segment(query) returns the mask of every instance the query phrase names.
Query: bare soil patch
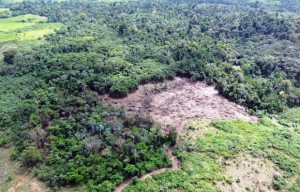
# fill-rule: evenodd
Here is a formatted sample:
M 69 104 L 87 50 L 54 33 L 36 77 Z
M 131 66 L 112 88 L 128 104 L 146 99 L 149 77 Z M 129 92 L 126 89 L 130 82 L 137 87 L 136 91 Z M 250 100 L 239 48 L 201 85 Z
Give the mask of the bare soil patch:
M 124 106 L 127 113 L 129 114 L 138 112 L 145 116 L 150 116 L 157 122 L 162 124 L 164 132 L 168 132 L 170 127 L 176 127 L 177 131 L 180 132 L 187 120 L 192 119 L 217 120 L 226 119 L 238 119 L 256 122 L 258 118 L 248 114 L 245 108 L 222 97 L 214 87 L 209 86 L 202 82 L 198 82 L 194 83 L 184 78 L 178 78 L 178 77 L 173 80 L 165 83 L 140 85 L 136 92 L 129 94 L 128 97 L 120 99 L 113 99 L 106 95 L 102 98 L 106 101 L 110 102 L 118 106 Z
M 137 112 L 144 116 L 148 116 L 162 125 L 162 130 L 164 133 L 168 133 L 172 127 L 175 127 L 181 137 L 184 137 L 182 130 L 188 121 L 197 119 L 204 120 L 208 120 L 229 119 L 238 119 L 255 122 L 257 121 L 257 117 L 249 115 L 244 107 L 229 101 L 223 97 L 219 95 L 218 91 L 213 87 L 209 86 L 202 82 L 198 82 L 194 83 L 184 78 L 176 78 L 173 80 L 165 83 L 141 85 L 136 92 L 129 94 L 128 97 L 120 99 L 114 99 L 105 94 L 102 98 L 103 100 L 119 107 L 124 107 L 125 111 L 128 115 L 133 115 Z M 168 170 L 176 170 L 180 168 L 180 163 L 177 158 L 172 155 L 173 148 L 170 148 L 167 152 L 169 157 L 172 161 L 172 168 L 161 168 L 153 171 L 141 177 L 142 180 Z M 120 192 L 133 181 L 129 178 L 116 188 L 114 192 Z M 198 127 L 197 131 L 204 134 L 210 130 L 209 128 L 205 129 L 205 130 Z M 206 123 L 204 127 L 209 127 Z
M 276 171 L 275 169 L 276 167 L 272 162 L 266 159 L 262 158 L 256 158 L 250 155 L 246 154 L 242 154 L 235 159 L 227 163 L 225 170 L 226 175 L 232 178 L 232 184 L 224 183 L 218 183 L 218 187 L 225 192 L 238 191 L 240 192 L 245 191 L 256 191 L 254 192 L 264 191 L 273 192 L 272 185 L 273 177 Z
M 12 186 L 8 189 L 8 192 L 21 192 L 19 191 L 26 192 L 42 192 L 46 191 L 46 188 L 44 184 L 38 181 L 36 177 L 33 176 L 33 174 L 25 174 L 21 175 L 17 175 L 17 176 L 13 182 Z
M 10 155 L 13 149 L 11 148 L 6 149 L 4 148 L 0 148 L 0 191 L 15 192 L 42 192 L 46 191 L 46 187 L 42 182 L 38 181 L 36 177 L 34 176 L 33 171 L 27 170 L 25 172 L 21 166 L 18 161 L 11 161 L 10 159 Z
M 209 133 L 217 133 L 219 130 L 215 128 L 211 125 L 211 120 L 189 120 L 184 126 L 183 130 L 180 132 L 179 133 L 179 137 L 180 137 L 179 141 L 183 141 L 192 144 L 196 144 L 197 139 Z

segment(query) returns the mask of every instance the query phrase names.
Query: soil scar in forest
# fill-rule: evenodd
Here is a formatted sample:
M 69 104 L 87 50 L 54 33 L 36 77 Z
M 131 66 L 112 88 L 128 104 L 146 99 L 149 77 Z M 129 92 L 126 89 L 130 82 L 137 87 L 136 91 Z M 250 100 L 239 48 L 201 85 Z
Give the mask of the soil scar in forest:
M 161 124 L 163 133 L 168 133 L 171 127 L 175 127 L 179 134 L 187 121 L 191 119 L 221 120 L 224 119 L 240 119 L 246 121 L 257 122 L 258 117 L 249 115 L 249 114 L 245 108 L 222 97 L 214 87 L 209 86 L 202 82 L 190 82 L 189 79 L 176 77 L 174 80 L 163 83 L 140 85 L 137 91 L 128 95 L 126 98 L 116 99 L 110 98 L 107 94 L 101 98 L 105 101 L 109 102 L 116 106 L 123 107 L 124 105 L 125 111 L 128 115 L 132 115 L 138 112 L 145 117 L 149 116 L 155 121 Z M 170 148 L 167 153 L 172 162 L 172 168 L 160 168 L 142 176 L 140 179 L 145 179 L 159 173 L 169 170 L 177 170 L 180 166 L 180 162 L 172 154 L 174 148 Z M 127 179 L 116 188 L 114 192 L 120 192 L 133 181 L 131 179 Z
M 118 106 L 124 106 L 127 114 L 133 114 L 137 112 L 145 116 L 149 116 L 162 125 L 164 134 L 165 132 L 166 134 L 171 126 L 175 127 L 178 132 L 180 132 L 187 121 L 191 119 L 214 120 L 225 120 L 240 119 L 246 121 L 256 122 L 258 118 L 250 115 L 245 108 L 222 97 L 214 87 L 209 86 L 202 82 L 191 82 L 185 78 L 180 78 L 176 77 L 174 80 L 163 83 L 141 85 L 136 92 L 129 94 L 128 97 L 120 99 L 113 99 L 106 95 L 102 98 L 105 100 Z

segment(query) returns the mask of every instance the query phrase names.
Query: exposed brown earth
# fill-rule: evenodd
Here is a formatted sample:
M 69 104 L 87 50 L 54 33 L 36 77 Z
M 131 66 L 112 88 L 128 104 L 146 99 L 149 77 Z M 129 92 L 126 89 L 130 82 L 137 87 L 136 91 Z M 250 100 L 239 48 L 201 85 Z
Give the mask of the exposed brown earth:
M 201 82 L 193 83 L 187 79 L 179 78 L 175 78 L 174 80 L 165 83 L 141 85 L 137 91 L 128 95 L 128 97 L 121 99 L 113 99 L 105 95 L 102 99 L 118 106 L 124 106 L 127 114 L 134 114 L 138 112 L 145 116 L 150 116 L 157 122 L 161 124 L 165 133 L 169 131 L 170 127 L 175 127 L 180 134 L 187 121 L 198 119 L 208 120 L 225 119 L 239 119 L 256 122 L 258 118 L 248 114 L 245 108 L 227 100 L 218 94 L 218 91 L 212 87 Z M 12 192 L 21 190 L 38 192 L 44 190 L 45 186 L 41 185 L 36 179 L 28 175 L 22 174 L 15 177 L 14 184 L 7 190 Z M 172 154 L 173 149 L 171 147 L 167 152 L 167 153 L 172 162 L 172 168 L 162 168 L 153 171 L 140 177 L 142 180 L 150 177 L 156 174 L 169 170 L 176 170 L 180 168 L 180 162 Z M 115 192 L 121 192 L 132 180 L 128 179 L 115 189 Z M 235 172 L 243 172 L 238 169 L 228 167 L 228 174 L 233 176 L 235 179 L 235 175 L 243 177 Z M 222 190 L 227 190 L 229 186 L 219 184 Z M 246 186 L 241 183 L 240 186 Z M 269 184 L 269 180 L 265 183 Z
M 257 117 L 249 115 L 244 107 L 229 101 L 220 95 L 214 87 L 208 86 L 202 82 L 198 82 L 194 83 L 184 78 L 176 78 L 173 80 L 165 83 L 141 85 L 136 92 L 129 94 L 128 97 L 120 99 L 115 99 L 109 98 L 107 94 L 103 98 L 104 100 L 112 103 L 118 106 L 124 106 L 126 112 L 130 114 L 138 112 L 145 116 L 150 116 L 157 122 L 161 123 L 164 132 L 168 132 L 170 127 L 175 127 L 179 133 L 186 122 L 190 119 L 215 120 L 228 119 L 238 119 L 255 122 L 257 121 Z
M 10 153 L 11 155 L 13 149 L 11 148 L 5 149 L 7 148 L 0 148 L 0 191 L 3 192 L 42 192 L 46 191 L 46 187 L 45 184 L 37 180 L 37 179 L 34 175 L 33 171 L 28 170 L 24 170 L 22 166 L 20 165 L 18 161 L 14 161 L 10 160 Z
M 232 184 L 222 183 L 218 183 L 218 187 L 224 192 L 231 191 L 256 191 L 254 192 L 264 191 L 273 192 L 272 185 L 273 177 L 276 172 L 275 168 L 276 166 L 270 161 L 266 159 L 260 158 L 255 158 L 251 155 L 243 154 L 238 157 L 234 160 L 231 160 L 226 168 L 226 174 L 232 178 Z M 276 173 L 279 174 L 281 173 Z
M 236 119 L 255 122 L 259 118 L 249 115 L 244 107 L 229 101 L 223 97 L 219 95 L 217 90 L 213 87 L 209 86 L 202 82 L 198 82 L 194 83 L 184 78 L 176 78 L 173 80 L 165 83 L 140 85 L 136 92 L 129 94 L 128 97 L 120 99 L 115 99 L 111 98 L 107 95 L 103 96 L 102 99 L 119 107 L 124 107 L 126 113 L 130 115 L 137 113 L 137 112 L 144 116 L 149 116 L 153 118 L 153 120 L 161 124 L 164 133 L 168 133 L 173 126 L 180 134 L 187 121 L 196 119 L 207 120 Z M 172 161 L 172 168 L 163 168 L 155 170 L 147 174 L 143 175 L 140 179 L 145 179 L 159 173 L 169 170 L 177 170 L 180 166 L 180 162 L 172 154 L 173 150 L 172 148 L 167 151 L 169 157 Z M 120 192 L 133 181 L 129 178 L 116 188 L 114 192 Z

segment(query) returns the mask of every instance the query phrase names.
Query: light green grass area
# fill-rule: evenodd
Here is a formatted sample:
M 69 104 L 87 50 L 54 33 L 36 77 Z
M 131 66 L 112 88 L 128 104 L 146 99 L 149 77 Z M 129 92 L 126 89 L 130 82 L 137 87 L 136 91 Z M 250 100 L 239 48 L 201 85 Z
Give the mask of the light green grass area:
M 15 170 L 16 170 L 18 166 L 15 162 L 11 161 L 10 160 L 10 155 L 12 151 L 11 147 L 10 149 L 0 148 L 0 191 L 7 191 L 11 182 L 15 177 Z
M 19 33 L 13 33 L 9 34 L 3 33 L 1 34 L 0 32 L 0 42 L 2 42 L 14 40 L 29 40 L 36 39 L 40 37 L 42 37 L 47 34 L 54 32 L 54 30 L 52 29 L 40 29 L 42 30 L 37 30 L 27 31 Z
M 2 32 L 6 32 L 14 30 L 21 29 L 26 27 L 35 25 L 39 22 L 46 22 L 47 20 L 47 18 L 34 15 L 30 14 L 26 14 L 28 15 L 25 15 L 14 17 L 2 19 L 0 19 L 0 31 Z
M 16 40 L 15 41 L 38 39 L 36 38 L 42 37 L 46 34 L 52 33 L 56 30 L 60 29 L 62 25 L 61 23 L 45 23 L 47 20 L 47 18 L 38 16 L 36 15 L 27 14 L 27 15 L 20 16 L 2 19 L 0 19 L 0 42 L 4 42 Z
M 10 157 L 12 150 L 12 148 L 0 148 L 0 190 L 1 192 L 12 191 L 28 192 L 39 191 L 46 191 L 46 188 L 44 184 L 37 180 L 37 179 L 34 175 L 34 171 L 28 169 L 24 169 L 17 161 L 12 161 L 11 162 Z
M 203 191 L 207 192 L 220 191 L 222 186 L 231 185 L 240 185 L 238 181 L 234 180 L 226 171 L 230 161 L 237 166 L 242 166 L 244 162 L 239 164 L 235 161 L 241 157 L 249 157 L 261 160 L 260 162 L 269 162 L 274 169 L 275 172 L 268 176 L 271 182 L 268 186 L 264 186 L 269 190 L 286 191 L 293 192 L 300 191 L 300 143 L 299 124 L 294 123 L 288 126 L 276 124 L 269 118 L 261 118 L 258 124 L 240 121 L 216 121 L 209 124 L 202 121 L 194 121 L 186 126 L 181 135 L 175 153 L 182 162 L 180 171 L 169 171 L 156 175 L 152 178 L 129 185 L 124 192 L 145 191 Z M 292 109 L 279 116 L 278 122 L 287 118 L 299 118 L 299 109 Z M 243 191 L 257 191 L 250 186 L 244 186 Z M 255 171 L 259 175 L 265 173 L 259 173 L 261 167 L 257 167 Z
M 286 110 L 288 111 L 284 113 L 279 116 L 279 122 L 284 125 L 290 127 L 299 127 L 300 125 L 300 108 L 293 108 L 288 110 Z

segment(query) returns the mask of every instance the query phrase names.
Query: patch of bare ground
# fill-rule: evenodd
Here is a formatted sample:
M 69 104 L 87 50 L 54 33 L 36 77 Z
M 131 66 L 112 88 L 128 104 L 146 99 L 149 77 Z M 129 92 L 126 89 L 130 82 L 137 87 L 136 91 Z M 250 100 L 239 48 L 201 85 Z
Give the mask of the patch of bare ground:
M 127 113 L 129 114 L 138 112 L 145 116 L 151 116 L 156 122 L 161 123 L 164 132 L 168 132 L 170 127 L 176 127 L 177 131 L 180 132 L 186 122 L 191 119 L 221 120 L 222 119 L 238 119 L 255 122 L 257 121 L 257 117 L 249 115 L 245 108 L 222 97 L 214 87 L 209 86 L 202 82 L 191 82 L 187 79 L 178 77 L 173 80 L 164 83 L 140 85 L 136 92 L 129 94 L 128 97 L 120 99 L 113 99 L 106 95 L 102 97 L 105 101 L 110 102 L 118 106 L 124 106 Z
M 42 192 L 46 191 L 46 187 L 44 184 L 37 180 L 37 178 L 32 174 L 34 173 L 26 173 L 28 172 L 21 174 L 16 174 L 16 176 L 14 180 L 12 182 L 11 186 L 8 190 L 8 192 L 21 192 L 19 191 L 26 192 Z
M 186 122 L 182 131 L 180 132 L 179 133 L 179 141 L 186 142 L 192 144 L 196 144 L 197 139 L 203 136 L 208 133 L 214 133 L 218 132 L 218 129 L 214 128 L 211 124 L 211 120 L 190 120 Z
M 187 79 L 178 77 L 173 80 L 165 83 L 140 85 L 136 92 L 129 94 L 128 97 L 120 99 L 114 99 L 106 95 L 102 97 L 103 100 L 119 107 L 124 107 L 126 113 L 132 115 L 138 112 L 139 113 L 144 116 L 149 116 L 153 118 L 153 120 L 161 124 L 164 133 L 168 133 L 171 127 L 175 127 L 181 137 L 183 137 L 186 132 L 182 130 L 185 124 L 190 120 L 200 119 L 206 122 L 205 126 L 199 127 L 191 133 L 195 136 L 194 140 L 196 140 L 196 136 L 200 136 L 197 134 L 204 134 L 209 130 L 208 125 L 210 120 L 233 119 L 238 119 L 255 122 L 257 121 L 257 117 L 249 115 L 244 107 L 229 101 L 223 97 L 219 95 L 218 91 L 213 86 L 208 86 L 202 82 L 193 83 Z M 180 168 L 180 163 L 177 158 L 172 155 L 173 150 L 172 148 L 167 151 L 169 157 L 172 161 L 172 168 L 163 168 L 155 170 L 141 177 L 140 179 L 145 179 L 159 173 L 169 170 L 176 170 Z M 121 192 L 126 186 L 130 184 L 132 180 L 129 179 L 120 184 L 115 190 L 115 192 Z M 186 129 L 194 129 L 192 123 Z
M 256 158 L 248 154 L 242 154 L 235 159 L 230 161 L 226 163 L 227 165 L 225 169 L 225 174 L 232 178 L 232 183 L 218 183 L 218 187 L 220 188 L 222 192 L 234 192 L 253 191 L 258 192 L 262 191 L 267 192 L 271 192 L 275 191 L 272 188 L 273 177 L 276 172 L 276 166 L 270 161 L 266 159 L 262 158 Z
M 6 189 L 8 181 L 8 179 L 13 173 L 14 168 L 15 170 L 15 165 L 10 163 L 9 158 L 10 155 L 12 150 L 11 148 L 7 149 L 8 148 L 0 148 L 0 191 L 4 191 Z
M 4 148 L 0 148 L 0 191 L 7 192 L 42 192 L 46 191 L 46 186 L 42 183 L 37 180 L 32 171 L 28 171 L 27 169 L 25 172 L 17 161 L 11 161 L 10 159 L 10 155 L 12 151 L 12 148 L 6 149 Z

